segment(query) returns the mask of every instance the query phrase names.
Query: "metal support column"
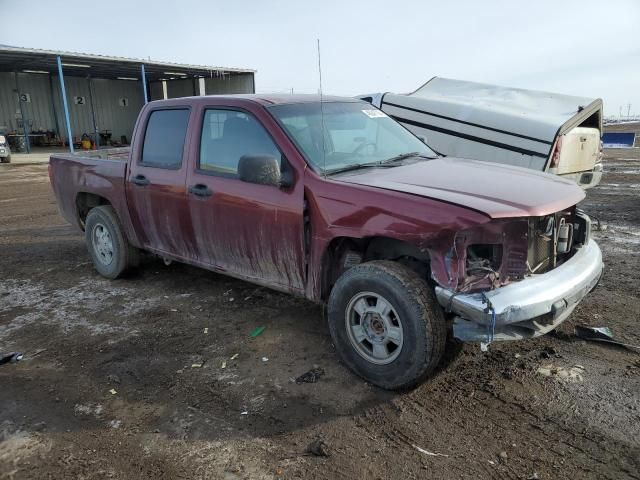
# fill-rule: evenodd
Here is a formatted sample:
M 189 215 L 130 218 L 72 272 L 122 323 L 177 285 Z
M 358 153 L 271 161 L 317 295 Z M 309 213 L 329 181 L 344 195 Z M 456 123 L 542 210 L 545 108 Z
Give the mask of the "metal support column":
M 26 110 L 23 104 L 22 96 L 19 85 L 18 76 L 18 72 L 14 71 L 15 82 L 19 105 L 20 113 L 22 121 L 24 138 L 25 138 L 25 146 L 27 154 L 31 153 L 31 148 L 29 134 L 28 119 L 26 115 Z
M 92 118 L 94 133 L 94 138 L 96 149 L 100 147 L 99 135 L 99 131 L 97 122 L 96 111 L 94 101 L 94 96 L 92 80 L 90 74 L 87 77 L 89 95 L 89 99 L 91 110 Z
M 57 62 L 59 78 L 62 99 L 63 101 L 63 105 L 68 138 L 69 147 L 71 153 L 74 153 L 73 138 L 71 129 L 69 111 L 66 92 L 63 73 L 62 64 L 60 56 L 57 57 Z
M 148 102 L 147 84 L 146 77 L 145 68 L 144 64 L 141 64 L 141 78 L 143 86 L 144 102 L 146 105 Z
M 55 99 L 55 94 L 53 84 L 53 78 L 50 72 L 48 76 L 49 78 L 49 86 L 52 104 L 52 109 L 55 126 L 55 133 L 58 138 L 62 138 L 59 122 Z

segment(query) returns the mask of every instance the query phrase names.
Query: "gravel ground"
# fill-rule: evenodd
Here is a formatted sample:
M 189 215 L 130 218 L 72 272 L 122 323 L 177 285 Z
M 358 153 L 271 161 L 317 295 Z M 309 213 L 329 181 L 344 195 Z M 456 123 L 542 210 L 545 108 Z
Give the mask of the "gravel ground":
M 608 151 L 603 184 L 589 193 L 583 207 L 600 220 L 603 230 L 594 232 L 604 252 L 606 267 L 602 282 L 557 332 L 528 342 L 494 344 L 486 354 L 473 345 L 452 349 L 436 376 L 411 392 L 391 393 L 367 385 L 338 362 L 320 306 L 192 267 L 145 258 L 139 271 L 125 280 L 108 281 L 98 276 L 91 265 L 81 235 L 68 226 L 58 214 L 44 165 L 2 165 L 0 171 L 0 352 L 24 351 L 24 361 L 0 366 L 0 479 L 39 478 L 269 479 L 282 478 L 396 478 L 613 479 L 640 478 L 640 355 L 625 349 L 581 341 L 573 335 L 574 324 L 610 327 L 619 340 L 640 345 L 640 155 L 637 150 Z M 295 378 L 316 366 L 325 371 L 316 383 L 295 384 Z M 258 327 L 266 327 L 256 338 L 249 335 Z

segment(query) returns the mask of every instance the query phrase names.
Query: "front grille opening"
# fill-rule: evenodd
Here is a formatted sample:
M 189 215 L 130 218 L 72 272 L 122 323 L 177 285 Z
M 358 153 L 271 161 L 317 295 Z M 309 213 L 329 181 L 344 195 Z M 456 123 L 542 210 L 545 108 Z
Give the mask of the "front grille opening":
M 553 268 L 555 233 L 555 215 L 549 215 L 549 216 L 533 218 L 530 220 L 529 227 L 528 257 L 527 260 L 530 273 L 544 273 Z
M 573 255 L 575 242 L 574 235 L 577 225 L 573 223 L 575 216 L 572 211 L 564 211 L 543 217 L 531 218 L 529 222 L 527 265 L 530 274 L 544 273 L 553 269 L 565 261 Z
M 467 247 L 466 266 L 466 276 L 485 276 L 491 273 L 497 273 L 502 264 L 503 252 L 503 246 L 500 244 L 474 244 Z

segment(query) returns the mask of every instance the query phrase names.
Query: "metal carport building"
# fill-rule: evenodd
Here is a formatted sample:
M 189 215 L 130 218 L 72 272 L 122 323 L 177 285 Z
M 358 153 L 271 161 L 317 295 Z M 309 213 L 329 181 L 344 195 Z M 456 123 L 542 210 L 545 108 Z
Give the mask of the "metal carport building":
M 243 93 L 255 93 L 255 70 L 249 69 L 194 65 L 70 52 L 34 49 L 0 45 L 0 134 L 5 134 L 18 150 L 30 151 L 33 146 L 69 145 L 72 150 L 74 145 L 79 145 L 84 134 L 97 146 L 126 144 L 129 140 L 139 111 L 143 104 L 151 100 L 197 95 Z

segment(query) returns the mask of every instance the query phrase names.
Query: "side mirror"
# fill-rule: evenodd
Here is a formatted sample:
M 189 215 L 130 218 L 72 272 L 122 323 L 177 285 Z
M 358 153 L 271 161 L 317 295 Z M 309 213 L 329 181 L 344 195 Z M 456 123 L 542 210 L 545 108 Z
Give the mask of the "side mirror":
M 294 177 L 291 167 L 286 166 L 281 172 L 280 185 L 279 183 L 280 188 L 286 189 L 292 187 L 294 184 Z
M 278 161 L 275 156 L 263 154 L 265 155 L 245 155 L 240 158 L 238 165 L 238 174 L 241 181 L 257 184 L 276 186 L 281 186 L 281 178 L 280 167 Z

